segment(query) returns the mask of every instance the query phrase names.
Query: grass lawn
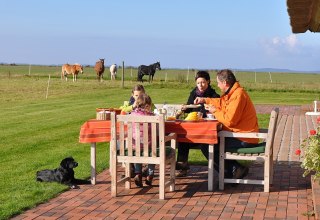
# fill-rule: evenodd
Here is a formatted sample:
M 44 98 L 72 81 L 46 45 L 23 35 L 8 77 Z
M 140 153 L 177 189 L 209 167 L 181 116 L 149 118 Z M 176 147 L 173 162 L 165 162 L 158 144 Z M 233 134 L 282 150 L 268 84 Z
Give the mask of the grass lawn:
M 11 72 L 9 77 L 6 71 L 4 75 L 0 67 L 0 104 L 1 108 L 0 115 L 0 140 L 0 150 L 1 154 L 0 161 L 1 170 L 0 175 L 0 219 L 7 219 L 51 198 L 65 190 L 69 190 L 66 186 L 54 183 L 40 183 L 35 181 L 35 174 L 37 170 L 57 168 L 62 159 L 68 156 L 72 156 L 79 162 L 79 166 L 75 170 L 76 178 L 90 178 L 90 149 L 89 144 L 82 144 L 78 142 L 80 126 L 87 120 L 95 117 L 95 108 L 100 107 L 119 107 L 124 101 L 129 99 L 135 81 L 126 81 L 123 89 L 119 80 L 115 82 L 105 81 L 101 83 L 91 77 L 80 76 L 77 83 L 61 81 L 59 77 L 52 77 L 49 82 L 47 75 L 36 75 L 18 74 Z M 289 83 L 287 90 L 274 88 L 268 89 L 249 87 L 250 83 L 243 82 L 248 90 L 250 95 L 255 103 L 271 104 L 310 104 L 320 92 L 312 87 L 302 91 L 294 92 L 286 92 L 292 89 Z M 144 82 L 147 93 L 152 97 L 154 103 L 185 103 L 191 90 L 195 83 L 183 83 L 174 81 L 166 82 L 159 80 L 151 84 Z M 97 143 L 97 168 L 99 172 L 108 167 L 108 143 Z M 196 164 L 205 164 L 206 162 L 200 151 L 191 151 L 190 162 Z M 260 127 L 267 127 L 268 115 L 259 115 Z

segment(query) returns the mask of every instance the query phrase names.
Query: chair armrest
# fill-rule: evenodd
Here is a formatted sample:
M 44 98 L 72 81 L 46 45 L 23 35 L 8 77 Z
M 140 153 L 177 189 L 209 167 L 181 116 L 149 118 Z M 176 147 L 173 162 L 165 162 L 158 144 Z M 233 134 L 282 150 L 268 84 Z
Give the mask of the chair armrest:
M 263 138 L 263 139 L 267 138 L 267 133 L 254 132 L 246 133 L 233 132 L 227 131 L 220 131 L 219 133 L 218 131 L 218 136 L 221 137 L 229 137 L 246 138 Z
M 268 133 L 268 129 L 264 128 L 260 129 L 259 128 L 259 133 Z
M 164 138 L 164 142 L 166 142 L 170 141 L 174 139 L 174 141 L 177 137 L 177 134 L 175 133 L 170 133 L 170 134 L 165 136 Z

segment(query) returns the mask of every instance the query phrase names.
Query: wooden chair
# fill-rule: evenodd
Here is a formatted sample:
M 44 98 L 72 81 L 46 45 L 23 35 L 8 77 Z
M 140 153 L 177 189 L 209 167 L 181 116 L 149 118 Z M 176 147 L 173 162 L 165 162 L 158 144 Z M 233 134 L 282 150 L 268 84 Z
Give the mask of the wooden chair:
M 130 167 L 131 163 L 155 164 L 159 165 L 159 199 L 165 199 L 165 188 L 170 185 L 170 191 L 174 191 L 175 184 L 176 142 L 176 134 L 174 133 L 165 136 L 165 121 L 163 115 L 155 116 L 148 116 L 116 115 L 112 111 L 111 116 L 111 159 L 110 164 L 111 168 L 111 195 L 116 198 L 117 194 L 117 187 L 119 183 L 125 183 L 125 188 L 129 189 L 131 184 L 130 171 Z M 125 175 L 118 180 L 117 179 L 118 174 L 117 165 L 119 163 L 125 164 Z M 168 181 L 166 181 L 166 164 L 170 164 L 170 175 Z M 134 139 L 138 147 L 140 142 L 143 148 L 137 147 L 134 149 L 132 146 Z M 143 137 L 140 137 L 140 130 L 143 129 Z M 170 142 L 170 146 L 166 147 L 165 142 Z M 148 144 L 151 140 L 151 146 L 149 149 Z M 133 138 L 133 128 L 136 132 Z
M 277 107 L 271 113 L 268 129 L 260 129 L 258 133 L 237 133 L 226 131 L 219 131 L 218 135 L 220 139 L 220 155 L 219 178 L 219 189 L 222 190 L 224 189 L 224 183 L 256 184 L 264 185 L 264 192 L 269 192 L 269 187 L 273 180 L 273 146 L 275 135 L 279 110 Z M 264 161 L 264 180 L 240 179 L 224 179 L 224 172 L 225 160 L 235 160 L 258 161 Z M 259 138 L 267 140 L 265 143 L 261 144 L 257 147 L 251 148 L 243 148 L 237 149 L 237 152 L 225 152 L 225 137 L 248 138 Z

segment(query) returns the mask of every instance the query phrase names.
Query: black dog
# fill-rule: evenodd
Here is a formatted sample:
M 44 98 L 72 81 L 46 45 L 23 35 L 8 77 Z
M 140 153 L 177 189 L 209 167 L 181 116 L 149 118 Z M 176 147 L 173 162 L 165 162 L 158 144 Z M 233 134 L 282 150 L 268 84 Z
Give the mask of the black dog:
M 63 159 L 60 164 L 60 167 L 53 170 L 48 170 L 37 171 L 36 178 L 37 181 L 44 182 L 59 182 L 59 183 L 68 185 L 71 188 L 80 188 L 76 185 L 79 184 L 90 184 L 90 181 L 85 180 L 75 179 L 74 174 L 74 172 L 73 168 L 77 168 L 78 164 L 72 157 L 68 157 L 68 158 Z

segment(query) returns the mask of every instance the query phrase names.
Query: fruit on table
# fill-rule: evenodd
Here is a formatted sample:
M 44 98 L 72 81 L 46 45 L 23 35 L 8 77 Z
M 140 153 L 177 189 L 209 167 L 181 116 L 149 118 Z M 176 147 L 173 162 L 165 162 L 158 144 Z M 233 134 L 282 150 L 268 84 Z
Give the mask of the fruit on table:
M 192 121 L 196 121 L 199 120 L 197 112 L 193 112 L 189 113 L 185 119 L 186 120 Z

